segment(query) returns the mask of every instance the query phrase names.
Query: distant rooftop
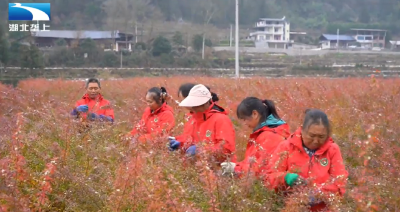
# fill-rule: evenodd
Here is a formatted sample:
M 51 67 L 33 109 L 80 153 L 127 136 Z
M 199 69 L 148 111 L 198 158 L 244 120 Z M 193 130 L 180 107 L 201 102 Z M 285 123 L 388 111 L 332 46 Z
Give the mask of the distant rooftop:
M 106 39 L 119 38 L 121 37 L 119 31 L 80 31 L 60 30 L 51 30 L 49 31 L 40 31 L 32 32 L 32 36 L 35 37 L 57 38 L 72 39 L 78 39 L 76 38 L 83 39 L 88 39 L 86 38 L 95 39 Z
M 355 38 L 351 36 L 347 35 L 341 35 L 337 36 L 339 35 L 329 34 L 323 34 L 322 33 L 321 38 L 325 38 L 325 40 L 336 41 L 336 40 L 345 41 L 355 41 Z
M 258 20 L 269 21 L 286 21 L 286 17 L 284 15 L 284 17 L 280 19 L 272 18 L 261 18 Z
M 305 35 L 308 33 L 306 32 L 300 32 L 294 31 L 290 31 L 290 34 L 293 35 Z
M 391 41 L 389 42 L 393 45 L 400 45 L 400 41 Z

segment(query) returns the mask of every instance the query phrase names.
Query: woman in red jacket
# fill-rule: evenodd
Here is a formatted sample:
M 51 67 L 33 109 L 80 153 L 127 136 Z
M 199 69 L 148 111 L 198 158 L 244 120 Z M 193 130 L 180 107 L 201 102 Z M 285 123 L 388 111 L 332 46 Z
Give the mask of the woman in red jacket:
M 134 139 L 144 142 L 150 141 L 155 142 L 159 137 L 163 137 L 168 136 L 171 130 L 175 126 L 175 122 L 173 113 L 173 109 L 167 104 L 166 99 L 168 96 L 166 89 L 163 87 L 160 88 L 154 87 L 149 89 L 146 96 L 146 101 L 148 106 L 145 110 L 143 115 L 139 123 L 135 126 L 131 132 L 131 135 L 134 136 Z
M 191 134 L 193 130 L 194 124 L 194 119 L 192 119 L 193 113 L 195 113 L 189 109 L 191 108 L 188 108 L 189 112 L 185 115 L 185 119 L 186 121 L 184 125 L 184 129 L 182 134 L 175 137 L 170 137 L 170 142 L 169 149 L 172 151 L 179 149 L 180 147 L 184 147 L 185 150 L 188 146 L 185 145 L 188 141 L 191 142 Z M 179 88 L 178 93 L 178 97 L 182 99 L 179 100 L 181 101 L 184 99 L 188 96 L 190 91 L 196 84 L 190 83 L 185 83 L 187 84 L 182 84 Z M 217 101 L 219 101 L 218 95 L 212 92 L 211 91 L 212 98 L 212 102 L 217 103 Z M 209 91 L 211 89 L 210 88 L 206 86 Z
M 104 99 L 100 92 L 101 92 L 101 88 L 100 81 L 95 78 L 91 78 L 87 80 L 85 85 L 86 93 L 81 99 L 76 102 L 75 107 L 71 113 L 73 116 L 80 117 L 84 119 L 95 120 L 107 121 L 114 122 L 114 112 L 110 105 L 110 103 L 108 100 Z
M 326 208 L 325 202 L 316 200 L 317 195 L 326 194 L 324 193 L 342 195 L 345 193 L 345 186 L 347 181 L 348 173 L 345 168 L 339 146 L 335 143 L 330 136 L 331 132 L 331 127 L 327 116 L 323 111 L 316 109 L 311 109 L 306 111 L 306 115 L 302 126 L 284 142 L 279 145 L 274 154 L 268 166 L 267 171 L 266 185 L 271 188 L 276 190 L 299 186 L 304 186 L 308 185 L 311 189 L 310 200 L 311 211 L 319 211 Z
M 228 159 L 235 161 L 234 153 L 235 151 L 235 133 L 233 125 L 225 110 L 212 101 L 212 94 L 206 86 L 200 84 L 193 87 L 186 98 L 179 104 L 182 107 L 190 108 L 193 113 L 192 117 L 194 126 L 190 135 L 190 140 L 185 145 L 190 147 L 185 151 L 190 155 L 196 155 L 196 146 L 201 143 L 205 143 L 205 151 L 209 152 L 213 157 L 213 159 L 218 165 Z
M 237 117 L 243 120 L 246 125 L 254 131 L 250 136 L 247 146 L 244 160 L 238 163 L 226 162 L 221 164 L 224 174 L 229 174 L 234 173 L 238 176 L 251 171 L 258 176 L 260 169 L 266 161 L 265 160 L 270 158 L 277 146 L 288 137 L 290 133 L 288 124 L 281 119 L 276 110 L 274 103 L 270 100 L 261 100 L 255 97 L 246 97 L 239 105 L 237 109 Z

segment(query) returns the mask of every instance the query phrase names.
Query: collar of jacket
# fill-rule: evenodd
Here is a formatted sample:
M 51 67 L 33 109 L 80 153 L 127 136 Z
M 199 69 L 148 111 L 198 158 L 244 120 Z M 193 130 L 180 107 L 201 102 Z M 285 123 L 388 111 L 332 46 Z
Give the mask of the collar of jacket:
M 220 113 L 227 114 L 225 110 L 225 109 L 218 105 L 213 102 L 206 111 L 198 113 L 193 113 L 193 117 L 197 120 L 205 121 L 210 118 L 213 114 L 218 113 Z
M 267 126 L 262 127 L 255 131 L 251 134 L 250 133 L 250 138 L 257 138 L 259 134 L 263 133 L 261 132 L 269 131 L 280 135 L 284 137 L 285 139 L 289 137 L 290 135 L 289 127 L 287 123 L 280 125 L 272 128 Z
M 95 99 L 91 99 L 88 94 L 85 94 L 82 98 L 82 99 L 89 100 L 102 101 L 103 100 L 103 96 L 99 93 L 97 97 Z
M 153 111 L 150 110 L 150 113 L 153 114 L 157 114 L 163 111 L 168 110 L 168 106 L 169 107 L 165 101 L 159 108 Z
M 270 128 L 274 128 L 282 125 L 286 123 L 286 122 L 281 119 L 278 119 L 271 114 L 271 115 L 268 116 L 266 120 L 257 126 L 253 131 L 253 133 L 266 126 Z

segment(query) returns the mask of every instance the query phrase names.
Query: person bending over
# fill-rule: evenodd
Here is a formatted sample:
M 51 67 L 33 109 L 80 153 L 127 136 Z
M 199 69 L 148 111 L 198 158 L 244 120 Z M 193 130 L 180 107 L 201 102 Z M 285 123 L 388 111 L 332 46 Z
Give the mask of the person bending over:
M 265 182 L 268 187 L 277 191 L 290 189 L 298 186 L 302 191 L 307 187 L 311 189 L 309 206 L 310 205 L 311 211 L 320 211 L 326 209 L 326 203 L 315 197 L 322 194 L 344 195 L 345 191 L 345 187 L 347 182 L 348 173 L 345 168 L 339 146 L 331 139 L 331 127 L 328 117 L 323 111 L 316 109 L 308 109 L 306 113 L 302 127 L 298 128 L 296 132 L 278 146 L 268 166 Z M 306 186 L 303 190 L 302 186 Z

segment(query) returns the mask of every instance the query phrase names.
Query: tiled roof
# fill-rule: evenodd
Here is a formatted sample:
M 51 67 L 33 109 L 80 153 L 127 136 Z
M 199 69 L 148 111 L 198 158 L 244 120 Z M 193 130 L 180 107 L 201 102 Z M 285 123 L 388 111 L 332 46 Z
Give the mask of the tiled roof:
M 32 36 L 35 37 L 57 38 L 74 39 L 78 38 L 83 39 L 89 38 L 92 39 L 107 39 L 118 38 L 120 37 L 118 31 L 80 31 L 60 30 L 51 30 L 49 31 L 40 31 L 32 32 Z
M 339 35 L 329 34 L 323 34 L 321 37 L 325 38 L 327 40 L 333 40 L 348 41 L 355 41 L 355 38 L 351 36 L 347 35 L 341 35 L 337 36 Z
M 276 18 L 261 18 L 258 20 L 269 21 L 286 21 L 286 17 L 284 15 L 284 17 L 280 19 Z

